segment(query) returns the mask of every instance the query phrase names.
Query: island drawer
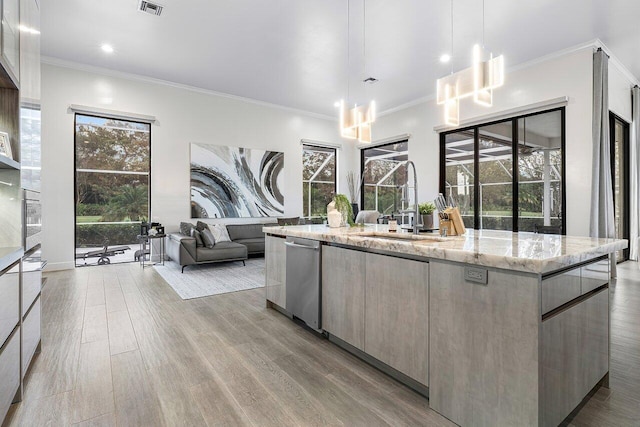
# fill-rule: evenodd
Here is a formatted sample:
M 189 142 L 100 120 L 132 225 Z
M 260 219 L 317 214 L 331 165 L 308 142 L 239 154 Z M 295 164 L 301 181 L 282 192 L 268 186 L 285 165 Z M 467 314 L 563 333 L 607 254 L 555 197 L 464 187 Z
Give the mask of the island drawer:
M 19 263 L 0 276 L 0 347 L 1 347 L 19 322 Z
M 582 277 L 581 293 L 585 294 L 609 282 L 609 259 L 599 261 L 589 264 L 581 268 L 581 279 Z
M 16 327 L 16 330 L 0 351 L 0 420 L 4 419 L 18 389 L 20 384 L 20 329 Z
M 576 268 L 547 278 L 542 280 L 542 288 L 541 292 L 542 302 L 542 315 L 580 296 L 581 294 L 581 268 Z
M 40 342 L 41 330 L 41 310 L 40 297 L 38 297 L 25 318 L 22 327 L 22 375 L 24 377 Z
M 22 267 L 23 271 L 22 278 L 22 315 L 24 316 L 40 293 L 42 285 L 42 265 L 41 252 L 39 249 L 30 253 L 23 258 L 23 263 Z

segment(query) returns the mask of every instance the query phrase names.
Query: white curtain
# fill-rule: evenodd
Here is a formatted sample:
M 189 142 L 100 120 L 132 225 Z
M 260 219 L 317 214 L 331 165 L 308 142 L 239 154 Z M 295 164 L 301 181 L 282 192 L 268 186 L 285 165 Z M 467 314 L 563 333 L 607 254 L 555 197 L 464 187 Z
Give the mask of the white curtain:
M 640 87 L 636 86 L 632 90 L 632 119 L 631 130 L 630 153 L 630 203 L 630 259 L 634 260 L 638 260 L 638 240 L 640 236 L 640 169 L 640 146 Z
M 593 118 L 592 127 L 593 145 L 592 192 L 591 207 L 590 236 L 598 238 L 615 238 L 614 203 L 610 150 L 608 87 L 608 56 L 599 48 L 594 54 L 593 61 Z M 612 257 L 612 274 L 615 278 L 615 253 Z

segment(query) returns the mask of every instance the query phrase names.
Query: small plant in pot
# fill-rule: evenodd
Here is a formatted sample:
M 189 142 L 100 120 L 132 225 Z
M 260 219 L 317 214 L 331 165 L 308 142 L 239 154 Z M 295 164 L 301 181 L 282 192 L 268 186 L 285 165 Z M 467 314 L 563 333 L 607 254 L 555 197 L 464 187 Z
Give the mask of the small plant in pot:
M 343 217 L 343 221 L 342 226 L 350 225 L 354 225 L 353 213 L 351 204 L 348 198 L 343 194 L 336 194 L 333 199 L 336 209 L 341 213 Z
M 423 229 L 433 229 L 434 222 L 433 219 L 433 214 L 436 208 L 434 204 L 430 202 L 426 202 L 424 203 L 420 203 L 418 206 L 422 219 Z

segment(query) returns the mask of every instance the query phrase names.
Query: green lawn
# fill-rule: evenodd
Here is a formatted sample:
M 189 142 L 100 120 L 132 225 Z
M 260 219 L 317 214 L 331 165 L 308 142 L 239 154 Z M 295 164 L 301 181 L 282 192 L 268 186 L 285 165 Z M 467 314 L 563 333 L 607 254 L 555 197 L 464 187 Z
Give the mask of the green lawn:
M 76 216 L 76 223 L 91 223 L 100 222 L 100 221 L 102 217 L 100 216 Z

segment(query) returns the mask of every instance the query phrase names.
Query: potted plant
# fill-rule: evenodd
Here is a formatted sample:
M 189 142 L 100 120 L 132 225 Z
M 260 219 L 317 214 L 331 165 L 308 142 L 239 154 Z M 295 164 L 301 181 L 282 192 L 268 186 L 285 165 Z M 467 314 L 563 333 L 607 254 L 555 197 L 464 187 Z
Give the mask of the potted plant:
M 423 229 L 433 229 L 433 214 L 436 208 L 434 204 L 430 202 L 426 202 L 424 203 L 420 203 L 418 206 L 422 219 Z
M 352 206 L 348 198 L 343 194 L 336 194 L 333 199 L 333 201 L 335 204 L 335 208 L 342 214 L 343 220 L 341 226 L 352 225 L 354 224 L 354 222 Z

